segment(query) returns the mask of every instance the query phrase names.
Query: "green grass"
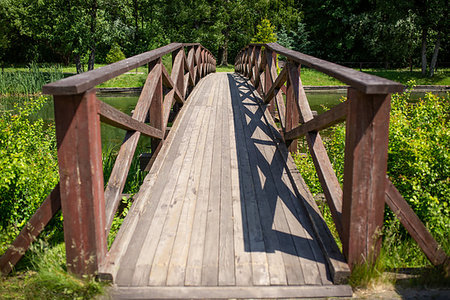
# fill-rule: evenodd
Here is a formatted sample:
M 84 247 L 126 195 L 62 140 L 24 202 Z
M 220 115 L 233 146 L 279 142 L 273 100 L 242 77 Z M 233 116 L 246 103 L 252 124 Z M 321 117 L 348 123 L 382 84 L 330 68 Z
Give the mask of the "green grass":
M 221 65 L 217 66 L 216 67 L 216 72 L 234 72 L 234 66 L 232 65 L 225 66 Z
M 411 72 L 408 70 L 403 69 L 395 70 L 387 70 L 367 69 L 363 69 L 363 72 L 367 73 L 388 79 L 399 82 L 406 85 L 409 80 L 415 80 L 417 85 L 450 85 L 450 69 L 446 69 L 438 70 L 432 78 L 427 76 L 423 76 L 419 70 L 414 70 Z
M 103 294 L 105 289 L 105 283 L 98 282 L 92 277 L 78 278 L 67 272 L 65 260 L 65 250 L 64 243 L 60 243 L 52 247 L 42 241 L 36 244 L 28 254 L 31 264 L 25 269 L 9 276 L 0 278 L 0 299 L 91 299 L 100 294 Z

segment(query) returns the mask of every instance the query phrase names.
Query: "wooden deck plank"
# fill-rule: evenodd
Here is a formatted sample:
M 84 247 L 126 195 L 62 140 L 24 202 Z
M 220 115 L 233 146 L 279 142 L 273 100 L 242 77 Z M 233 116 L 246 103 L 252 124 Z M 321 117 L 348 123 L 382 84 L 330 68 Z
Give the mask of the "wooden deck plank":
M 231 104 L 231 100 L 227 92 L 229 89 L 226 73 L 219 77 L 221 82 L 220 98 L 222 109 L 222 129 L 221 146 L 222 158 L 221 171 L 220 216 L 219 254 L 219 275 L 218 282 L 219 286 L 226 286 L 235 285 L 234 243 L 233 220 L 233 210 L 231 194 L 232 194 L 231 173 L 231 158 L 230 135 L 229 123 L 233 121 L 230 120 L 228 112 Z
M 201 177 L 202 179 L 199 187 L 197 204 L 192 232 L 192 236 L 189 247 L 189 251 L 186 269 L 185 280 L 185 285 L 190 286 L 196 286 L 201 285 L 202 267 L 207 216 L 209 192 L 209 188 L 211 176 L 210 176 L 212 165 L 212 157 L 213 151 L 212 147 L 207 147 L 205 150 L 202 162 Z M 216 82 L 212 82 L 212 91 L 209 96 L 207 101 L 206 108 L 209 112 L 213 121 L 217 108 L 207 104 L 210 102 L 212 104 L 212 98 L 209 102 L 209 99 L 215 96 L 215 86 Z M 206 131 L 206 145 L 210 145 L 213 144 L 215 127 L 216 122 L 212 121 Z
M 189 143 L 187 148 L 182 167 L 179 174 L 175 190 L 169 205 L 168 215 L 162 233 L 155 255 L 155 259 L 153 260 L 152 267 L 148 283 L 155 286 L 162 285 L 166 283 L 169 264 L 178 229 L 178 225 L 180 225 L 180 219 L 184 206 L 189 206 L 189 200 L 185 197 L 188 186 L 189 176 L 193 167 L 193 160 L 199 136 L 200 127 L 201 127 L 204 115 L 204 110 L 202 110 L 198 107 L 194 107 L 193 110 L 194 114 L 197 114 L 196 121 L 193 125 L 193 130 L 191 134 Z M 186 229 L 186 224 L 181 225 Z
M 187 262 L 189 250 L 189 244 L 191 239 L 194 222 L 194 218 L 197 207 L 197 197 L 199 193 L 199 189 L 201 178 L 202 160 L 204 156 L 206 143 L 206 134 L 200 134 L 198 147 L 195 151 L 194 166 L 191 172 L 186 193 L 185 205 L 183 208 L 182 216 L 178 225 L 178 230 L 176 234 L 176 238 L 169 267 L 167 279 L 167 285 L 172 286 L 183 286 L 185 279 Z M 208 128 L 212 119 L 210 116 L 210 109 L 204 107 L 203 112 L 205 116 L 202 124 L 202 128 Z
M 214 136 L 213 143 L 209 146 L 213 148 L 212 161 L 212 166 L 210 176 L 211 177 L 209 189 L 208 207 L 206 229 L 203 257 L 202 270 L 202 285 L 207 286 L 216 286 L 218 283 L 218 270 L 220 222 L 220 206 L 221 196 L 220 198 L 222 161 L 221 141 L 222 131 L 222 103 L 219 102 L 222 83 L 220 80 L 217 84 L 217 94 L 213 99 L 209 98 L 214 102 L 210 103 L 216 107 Z
M 235 125 L 235 116 L 233 112 L 233 101 L 231 98 L 230 85 L 234 85 L 231 75 L 227 75 L 227 83 L 230 88 L 226 91 L 228 99 L 228 105 L 227 109 L 229 121 L 229 138 L 231 154 L 230 158 L 231 162 L 231 181 L 232 191 L 231 191 L 233 215 L 234 242 L 235 264 L 235 275 L 236 285 L 241 286 L 251 286 L 253 281 L 252 278 L 252 270 L 251 266 L 252 262 L 252 258 L 250 252 L 246 250 L 245 241 L 249 241 L 248 230 L 245 206 L 242 202 L 243 196 L 243 191 L 240 185 L 241 172 L 238 166 L 238 162 L 236 142 L 237 135 Z
M 326 270 L 325 260 L 318 244 L 313 238 L 313 229 L 306 215 L 306 210 L 300 207 L 300 203 L 301 199 L 297 199 L 291 180 L 287 176 L 286 164 L 279 150 L 275 147 L 262 147 L 266 154 L 266 158 L 272 162 L 270 171 L 273 175 L 272 180 L 277 179 L 274 182 L 277 192 L 283 200 L 280 204 L 283 210 L 299 256 L 306 284 L 331 284 L 329 273 Z M 269 120 L 270 116 L 267 112 L 264 119 Z M 267 127 L 270 128 L 271 124 L 267 124 Z M 272 135 L 271 139 L 277 139 Z M 261 115 L 263 113 L 261 108 L 260 108 Z M 258 103 L 262 103 L 261 98 Z
M 141 250 L 144 246 L 144 241 L 148 230 L 152 222 L 156 210 L 160 203 L 159 195 L 163 193 L 165 186 L 166 185 L 157 183 L 154 189 L 152 189 L 152 193 L 145 192 L 141 193 L 141 198 L 136 199 L 137 203 L 142 202 L 146 203 L 142 209 L 136 214 L 140 216 L 138 223 L 135 225 L 132 236 L 128 242 L 128 247 L 124 254 L 123 262 L 120 263 L 120 268 L 117 274 L 116 282 L 121 285 L 131 285 L 133 281 L 133 275 Z M 182 137 L 187 136 L 186 131 L 189 128 L 184 124 L 182 124 L 172 145 L 174 149 L 182 143 L 183 139 Z M 158 176 L 155 180 L 160 177 L 159 173 L 168 174 L 173 166 L 174 165 L 164 164 L 162 169 L 158 171 Z M 166 159 L 174 159 L 177 154 L 172 152 L 167 155 Z M 186 121 L 189 122 L 193 119 L 193 115 L 189 115 Z
M 260 179 L 261 194 L 258 198 L 261 217 L 264 223 L 267 244 L 273 244 L 273 248 L 267 252 L 272 252 L 272 263 L 269 263 L 271 283 L 276 284 L 272 278 L 283 278 L 282 284 L 304 284 L 304 277 L 302 272 L 300 263 L 297 258 L 297 253 L 286 223 L 285 219 L 276 213 L 277 202 L 282 201 L 276 191 L 276 185 L 272 177 L 268 160 L 270 157 L 265 157 L 264 149 L 274 142 L 261 130 L 261 126 L 267 127 L 262 118 L 262 114 L 258 111 L 259 107 L 251 94 L 242 100 L 241 110 L 242 114 L 253 114 L 252 120 L 255 124 L 252 126 L 246 126 L 247 140 L 247 147 L 254 164 L 253 170 Z
M 131 282 L 133 286 L 146 285 L 150 272 L 154 256 L 159 240 L 168 210 L 170 205 L 169 201 L 175 190 L 176 184 L 178 178 L 179 170 L 182 166 L 187 146 L 189 142 L 192 125 L 195 123 L 196 113 L 193 113 L 191 119 L 184 124 L 187 128 L 185 134 L 181 138 L 182 140 L 178 149 L 171 149 L 173 160 L 172 166 L 168 173 L 161 173 L 158 175 L 159 179 L 164 178 L 165 180 L 159 181 L 158 186 L 166 186 L 162 191 L 151 195 L 152 202 L 159 198 L 159 203 L 154 213 L 149 226 L 147 228 L 141 227 L 137 228 L 136 233 L 137 233 L 141 230 L 146 232 L 145 238 L 131 277 Z
M 274 286 L 252 287 L 151 287 L 114 289 L 111 294 L 112 299 L 196 299 L 219 299 L 242 298 L 246 299 L 263 298 L 287 298 L 291 299 L 306 298 L 352 297 L 352 290 L 350 286 L 346 285 L 329 285 L 327 286 Z
M 182 140 L 174 138 L 183 135 L 186 127 L 182 126 L 182 128 L 178 129 L 183 120 L 190 117 L 190 114 L 186 115 L 184 110 L 172 126 L 172 134 L 169 134 L 153 166 L 144 181 L 139 191 L 134 197 L 134 202 L 117 235 L 104 263 L 100 269 L 100 274 L 110 275 L 115 279 L 121 263 L 124 256 L 131 260 L 130 255 L 124 255 L 129 247 L 132 237 L 134 237 L 134 231 L 144 210 L 151 210 L 151 206 L 157 206 L 157 201 L 149 203 L 147 201 L 149 193 L 154 193 L 153 187 L 155 183 L 157 176 L 161 169 L 171 167 L 164 163 L 165 159 L 168 155 L 168 151 L 169 145 L 175 146 Z M 203 87 L 205 80 L 202 80 L 196 87 L 189 98 L 190 99 L 196 95 Z M 124 265 L 130 265 L 129 259 Z
M 239 101 L 239 90 L 233 85 L 231 88 L 231 95 L 233 103 L 233 107 L 234 119 L 236 131 L 236 146 L 238 159 L 239 173 L 239 177 L 241 188 L 241 206 L 246 206 L 242 211 L 245 215 L 247 222 L 248 240 L 244 240 L 246 251 L 250 251 L 252 260 L 252 281 L 254 285 L 270 285 L 269 267 L 268 265 L 263 233 L 256 201 L 256 197 L 255 190 L 247 148 L 242 142 L 246 139 L 243 127 L 245 120 L 242 120 Z

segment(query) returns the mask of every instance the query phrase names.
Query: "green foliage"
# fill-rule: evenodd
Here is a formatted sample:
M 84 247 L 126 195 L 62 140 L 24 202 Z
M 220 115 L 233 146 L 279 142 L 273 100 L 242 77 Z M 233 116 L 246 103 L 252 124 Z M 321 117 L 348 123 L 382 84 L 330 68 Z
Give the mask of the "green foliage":
M 106 57 L 106 63 L 109 64 L 122 60 L 126 58 L 120 47 L 116 42 L 111 48 Z
M 0 72 L 0 94 L 5 95 L 28 95 L 40 92 L 44 84 L 64 78 L 61 68 L 57 65 L 52 66 L 44 69 L 39 67 L 36 63 L 31 63 L 26 71 L 14 71 Z
M 252 38 L 251 42 L 256 43 L 272 43 L 277 41 L 277 37 L 275 33 L 275 26 L 272 25 L 268 19 L 262 19 L 260 24 L 257 25 L 257 30 L 256 35 Z
M 392 104 L 389 139 L 388 176 L 443 248 L 447 253 L 450 249 L 450 244 L 448 238 L 450 234 L 450 210 L 449 206 L 450 196 L 450 161 L 449 157 L 450 141 L 450 131 L 449 124 L 450 106 L 449 95 L 441 97 L 429 93 L 422 99 L 413 103 L 410 97 L 410 91 L 402 94 L 396 94 L 392 96 Z M 383 248 L 386 253 L 385 263 L 387 267 L 423 266 L 429 264 L 425 256 L 401 227 L 399 222 L 390 210 L 386 210 L 385 219 Z M 326 148 L 334 169 L 341 184 L 343 180 L 343 173 L 345 138 L 345 128 L 342 124 L 332 127 L 324 139 Z M 322 192 L 314 167 L 311 156 L 307 155 L 296 155 L 295 161 L 313 194 Z
M 278 43 L 283 46 L 290 49 L 304 53 L 310 52 L 310 46 L 311 42 L 309 40 L 309 33 L 306 29 L 306 25 L 302 22 L 298 22 L 297 27 L 295 30 L 288 31 L 283 27 L 277 35 L 278 37 Z
M 445 97 L 439 97 L 431 93 L 427 93 L 424 98 L 413 104 L 409 104 L 410 92 L 398 95 L 393 95 L 392 102 L 388 167 L 388 174 L 394 184 L 420 218 L 435 236 L 444 241 L 450 235 L 450 206 L 450 130 L 449 121 L 450 109 L 449 94 Z
M 2 237 L 2 250 L 6 243 L 17 234 L 51 191 L 59 180 L 56 153 L 56 146 L 54 126 L 50 124 L 45 124 L 41 118 L 31 122 L 30 118 L 49 100 L 42 96 L 38 98 L 31 98 L 19 104 L 15 104 L 13 111 L 2 111 L 0 119 L 0 230 Z

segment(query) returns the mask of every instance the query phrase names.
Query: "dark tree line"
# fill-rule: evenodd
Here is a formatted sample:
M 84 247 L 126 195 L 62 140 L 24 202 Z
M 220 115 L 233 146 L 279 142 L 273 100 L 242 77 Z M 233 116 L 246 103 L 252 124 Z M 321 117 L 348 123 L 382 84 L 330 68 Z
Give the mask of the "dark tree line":
M 448 0 L 301 0 L 179 0 L 175 1 L 155 0 L 0 0 L 0 63 L 5 64 L 11 63 L 46 62 L 75 63 L 79 72 L 92 69 L 95 62 L 103 63 L 109 50 L 118 44 L 127 57 L 173 42 L 200 42 L 214 53 L 221 64 L 232 63 L 237 52 L 255 37 L 256 26 L 266 17 L 274 25 L 279 42 L 294 49 L 322 58 L 338 62 L 357 61 L 369 61 L 382 62 L 389 66 L 421 66 L 424 73 L 432 74 L 438 62 L 449 61 Z

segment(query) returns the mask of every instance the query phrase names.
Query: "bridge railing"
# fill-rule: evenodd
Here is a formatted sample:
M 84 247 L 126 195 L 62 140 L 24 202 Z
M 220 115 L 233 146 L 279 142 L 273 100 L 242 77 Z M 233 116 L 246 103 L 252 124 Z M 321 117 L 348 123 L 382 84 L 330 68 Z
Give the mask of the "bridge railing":
M 291 152 L 297 151 L 297 138 L 305 136 L 327 203 L 330 208 L 335 225 L 343 246 L 343 251 L 351 267 L 356 264 L 374 260 L 379 253 L 381 244 L 380 230 L 383 224 L 385 203 L 389 205 L 432 263 L 436 265 L 443 264 L 448 258 L 397 190 L 386 176 L 387 166 L 390 108 L 391 93 L 401 92 L 405 89 L 401 84 L 382 78 L 364 73 L 285 48 L 276 43 L 250 44 L 239 53 L 235 62 L 235 70 L 249 79 L 257 90 L 273 115 L 276 105 L 280 126 L 280 131 Z M 347 100 L 314 118 L 301 81 L 301 65 L 315 69 L 348 84 Z M 332 167 L 319 131 L 346 119 L 344 180 L 342 188 Z M 288 61 L 278 74 L 277 67 L 277 55 L 283 55 Z
M 22 256 L 33 240 L 61 207 L 64 219 L 64 233 L 68 270 L 76 274 L 95 274 L 107 253 L 107 239 L 113 219 L 122 197 L 122 192 L 140 136 L 143 135 L 151 138 L 152 148 L 152 156 L 148 167 L 152 164 L 164 141 L 171 111 L 176 113 L 186 100 L 191 89 L 206 75 L 215 71 L 216 61 L 212 54 L 200 44 L 173 43 L 163 47 L 131 57 L 113 64 L 51 83 L 43 86 L 43 93 L 54 95 L 54 104 L 60 183 L 44 202 L 12 245 L 0 259 L 0 271 L 7 274 Z M 96 96 L 96 86 L 106 81 L 148 63 L 148 76 L 132 116 L 127 115 L 99 100 Z M 101 121 L 127 131 L 108 182 L 104 190 L 100 125 Z M 172 54 L 172 69 L 170 76 L 162 62 L 162 56 Z

